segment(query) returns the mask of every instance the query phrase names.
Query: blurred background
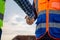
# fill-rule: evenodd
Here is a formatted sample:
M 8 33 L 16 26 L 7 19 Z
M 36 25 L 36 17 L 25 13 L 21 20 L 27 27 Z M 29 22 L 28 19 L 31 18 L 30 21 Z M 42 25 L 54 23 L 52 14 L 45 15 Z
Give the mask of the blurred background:
M 35 32 L 35 25 L 36 27 L 35 23 L 32 25 L 27 25 L 25 19 L 26 14 L 24 12 L 13 0 L 6 0 L 5 9 L 4 22 L 3 28 L 2 39 L 0 40 L 13 40 L 11 39 L 18 35 L 36 35 L 34 34 Z M 33 1 L 33 0 L 29 0 L 31 3 L 32 5 Z

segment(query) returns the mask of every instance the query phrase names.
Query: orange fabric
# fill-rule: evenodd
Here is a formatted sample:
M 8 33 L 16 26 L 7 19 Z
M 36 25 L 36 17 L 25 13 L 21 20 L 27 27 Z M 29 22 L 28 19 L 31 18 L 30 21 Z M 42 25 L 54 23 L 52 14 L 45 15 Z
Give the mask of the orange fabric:
M 48 0 L 45 0 L 41 1 L 43 0 L 38 0 L 38 5 L 37 9 L 38 7 L 38 12 L 43 11 L 41 10 L 46 10 L 47 4 L 46 5 L 47 1 Z
M 50 0 L 50 2 L 60 2 L 60 0 Z
M 38 9 L 37 13 L 38 13 L 43 10 L 46 10 L 47 8 L 47 6 L 48 0 L 37 0 L 38 2 L 38 4 L 37 9 Z M 60 10 L 60 0 L 50 0 L 49 3 L 49 9 L 56 10 Z M 34 1 L 36 5 L 36 0 L 35 0 Z
M 51 2 L 51 0 L 49 5 L 50 9 L 56 10 L 60 10 L 60 1 L 58 2 Z

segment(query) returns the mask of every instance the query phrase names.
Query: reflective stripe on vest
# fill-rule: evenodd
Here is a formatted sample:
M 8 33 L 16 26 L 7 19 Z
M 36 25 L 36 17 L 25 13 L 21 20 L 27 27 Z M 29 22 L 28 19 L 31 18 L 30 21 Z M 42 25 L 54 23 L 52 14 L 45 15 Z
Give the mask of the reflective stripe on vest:
M 49 14 L 60 14 L 60 10 L 49 10 Z M 42 10 L 44 11 L 40 11 L 38 15 L 38 16 L 46 13 L 46 10 Z
M 46 28 L 46 23 L 41 23 L 36 26 L 36 30 L 38 30 L 40 28 Z
M 49 23 L 49 27 L 60 28 L 60 23 Z
M 60 28 L 60 23 L 49 23 L 49 27 L 51 27 Z M 40 23 L 36 28 L 36 30 L 40 28 L 46 28 L 46 23 Z

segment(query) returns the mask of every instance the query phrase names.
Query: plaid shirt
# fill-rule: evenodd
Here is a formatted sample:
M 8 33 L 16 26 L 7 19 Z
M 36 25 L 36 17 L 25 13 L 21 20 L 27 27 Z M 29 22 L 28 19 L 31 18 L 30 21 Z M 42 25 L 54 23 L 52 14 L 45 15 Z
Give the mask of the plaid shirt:
M 34 12 L 33 7 L 29 1 L 30 0 L 14 0 L 23 10 L 30 18 L 34 18 L 35 17 L 35 13 Z

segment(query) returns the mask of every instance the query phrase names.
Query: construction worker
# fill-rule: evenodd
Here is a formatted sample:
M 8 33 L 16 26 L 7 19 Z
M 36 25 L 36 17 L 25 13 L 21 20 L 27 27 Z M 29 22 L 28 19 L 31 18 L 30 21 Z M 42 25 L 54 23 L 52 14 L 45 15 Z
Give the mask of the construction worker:
M 36 32 L 35 32 L 37 40 L 60 40 L 60 18 L 59 20 L 60 16 L 60 0 L 34 0 L 33 5 L 32 7 L 29 2 L 27 1 L 29 0 L 14 0 L 24 11 L 27 15 L 25 18 L 27 23 L 27 24 L 32 25 L 35 20 L 37 20 L 36 23 Z
M 4 12 L 5 8 L 5 0 L 0 0 L 0 40 L 1 40 L 2 29 L 3 23 Z
M 37 18 L 36 27 L 36 32 L 35 32 L 37 40 L 60 40 L 60 0 L 34 0 L 34 6 L 32 7 L 35 7 L 34 11 L 36 8 L 37 17 L 36 20 Z M 35 20 L 34 18 L 31 18 L 28 16 L 25 17 L 26 19 L 27 24 L 32 25 Z

